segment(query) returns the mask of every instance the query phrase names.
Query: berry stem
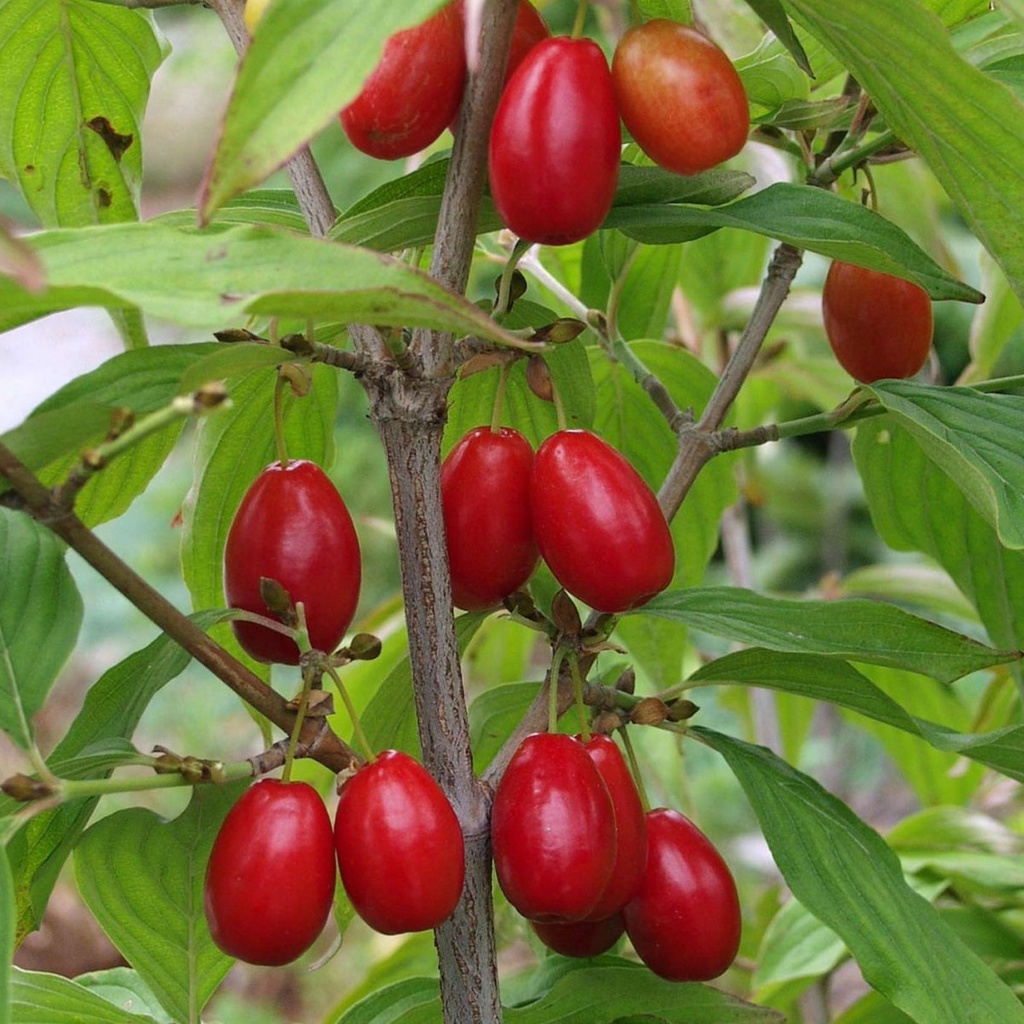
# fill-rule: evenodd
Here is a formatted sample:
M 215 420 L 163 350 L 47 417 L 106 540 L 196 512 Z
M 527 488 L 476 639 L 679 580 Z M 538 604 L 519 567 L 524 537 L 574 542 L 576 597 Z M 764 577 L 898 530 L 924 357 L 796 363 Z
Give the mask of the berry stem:
M 571 34 L 571 38 L 578 39 L 582 37 L 587 13 L 589 6 L 589 0 L 579 0 L 575 20 Z
M 583 742 L 587 743 L 591 738 L 590 728 L 585 708 L 583 679 L 580 671 L 579 660 L 575 653 L 569 653 L 568 659 L 573 682 L 574 698 L 580 722 L 580 731 Z
M 561 668 L 565 655 L 564 648 L 558 647 L 555 652 L 550 671 L 548 686 L 548 731 L 553 733 L 557 731 L 557 726 L 559 714 L 558 709 L 558 696 Z
M 557 426 L 560 431 L 567 429 L 567 419 L 565 410 L 558 386 L 553 376 L 550 381 L 552 392 L 552 399 L 555 409 Z
M 504 267 L 499 282 L 498 293 L 492 313 L 492 317 L 500 323 L 503 316 L 508 312 L 511 305 L 511 287 L 515 270 L 521 258 L 529 251 L 531 243 L 518 238 Z
M 500 432 L 505 397 L 511 364 L 506 362 L 501 365 L 490 425 L 492 433 Z
M 328 665 L 326 670 L 334 682 L 352 723 L 354 738 L 366 757 L 367 762 L 372 763 L 377 760 L 377 756 L 364 731 L 358 713 L 352 700 L 338 673 L 332 666 Z
M 628 728 L 624 727 L 619 730 L 628 762 L 641 802 L 645 814 L 651 810 L 650 802 L 643 779 L 639 764 Z
M 288 465 L 289 459 L 284 432 L 284 419 L 283 406 L 284 392 L 287 385 L 286 377 L 278 374 L 275 386 L 273 405 L 275 442 L 278 461 L 283 466 Z

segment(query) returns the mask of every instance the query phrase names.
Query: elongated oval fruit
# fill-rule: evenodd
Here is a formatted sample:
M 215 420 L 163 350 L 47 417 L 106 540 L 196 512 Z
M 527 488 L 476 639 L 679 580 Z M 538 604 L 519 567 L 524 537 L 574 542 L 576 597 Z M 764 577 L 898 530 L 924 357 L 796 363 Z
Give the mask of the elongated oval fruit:
M 624 933 L 624 920 L 620 912 L 599 920 L 586 920 L 568 923 L 544 922 L 531 922 L 531 927 L 547 947 L 565 956 L 579 958 L 595 957 L 611 949 Z
M 380 61 L 365 82 L 360 94 L 340 112 L 341 124 L 350 141 L 361 151 L 379 159 L 393 160 L 416 154 L 436 140 L 456 115 L 461 100 L 466 74 L 464 39 L 464 20 L 459 6 L 450 2 L 420 25 L 395 33 L 386 41 Z
M 516 750 L 497 787 L 492 810 L 491 832 L 494 861 L 498 882 L 512 907 L 532 921 L 579 921 L 590 913 L 607 885 L 614 864 L 616 849 L 616 828 L 610 796 L 598 770 L 580 742 L 564 734 L 540 733 L 527 736 Z
M 500 216 L 511 231 L 528 241 L 560 245 L 582 240 L 598 228 L 612 206 L 617 185 L 621 147 L 621 130 L 607 62 L 602 50 L 592 40 L 555 37 L 539 41 L 527 54 L 505 88 L 494 119 L 489 146 L 489 173 L 491 193 Z
M 887 378 L 903 379 L 913 376 L 925 364 L 931 347 L 933 331 L 933 316 L 930 298 L 923 288 L 902 278 L 835 260 L 827 273 L 822 296 L 823 319 L 828 340 L 838 361 L 855 380 L 865 384 Z
M 468 611 L 484 611 L 499 607 L 504 597 L 525 585 L 540 559 L 532 531 L 529 495 L 533 453 L 528 441 L 512 428 L 477 427 L 466 434 L 449 453 L 441 468 L 442 499 L 454 605 Z
M 228 813 L 214 842 L 204 881 L 204 909 L 215 945 L 229 955 L 257 965 L 281 965 L 293 961 L 312 945 L 325 925 L 333 903 L 336 875 L 331 821 L 320 795 L 307 783 L 285 783 L 275 779 L 264 779 L 251 786 Z
M 602 777 L 608 789 L 615 815 L 617 836 L 615 862 L 609 881 L 595 906 L 587 917 L 588 921 L 600 921 L 618 913 L 638 890 L 646 864 L 647 852 L 646 817 L 642 802 L 631 772 L 619 748 L 609 735 L 596 734 L 583 745 Z
M 328 476 L 313 462 L 294 459 L 285 464 L 275 462 L 263 470 L 245 494 L 229 529 L 224 554 L 224 588 L 228 605 L 270 618 L 274 617 L 261 595 L 261 578 L 277 581 L 289 595 L 293 605 L 303 602 L 311 646 L 326 652 L 334 651 L 352 620 L 358 602 L 361 579 L 361 558 L 357 535 L 346 505 Z M 258 623 L 232 622 L 236 638 L 249 655 L 260 661 L 296 665 L 299 660 L 299 648 L 292 639 Z
M 711 40 L 695 29 L 667 19 L 654 19 L 627 31 L 617 45 L 612 62 L 612 74 L 616 101 L 624 124 L 643 151 L 660 166 L 680 174 L 689 175 L 710 169 L 737 154 L 745 144 L 749 130 L 749 107 L 743 84 L 728 56 Z
M 545 439 L 535 455 L 531 486 L 533 530 L 541 555 L 559 582 L 568 592 L 598 611 L 614 613 L 638 607 L 671 583 L 676 559 L 671 533 L 654 493 L 622 454 L 591 432 L 580 430 L 561 430 Z
M 671 809 L 659 808 L 647 814 L 648 850 L 647 865 L 639 891 L 623 910 L 627 934 L 637 954 L 653 972 L 670 981 L 706 981 L 719 976 L 732 964 L 739 947 L 742 926 L 741 911 L 734 879 L 721 855 L 703 833 L 683 815 Z
M 341 881 L 357 913 L 371 928 L 386 935 L 434 929 L 451 915 L 461 897 L 465 866 L 464 841 L 457 816 L 438 784 L 421 764 L 404 752 L 388 750 L 360 769 L 341 787 L 335 819 L 334 838 Z

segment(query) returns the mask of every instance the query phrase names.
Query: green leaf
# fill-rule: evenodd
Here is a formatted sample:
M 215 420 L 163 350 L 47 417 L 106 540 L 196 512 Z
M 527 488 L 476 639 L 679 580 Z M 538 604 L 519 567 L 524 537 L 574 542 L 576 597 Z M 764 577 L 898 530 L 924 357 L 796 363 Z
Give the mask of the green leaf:
M 813 77 L 813 72 L 806 53 L 788 18 L 780 0 L 744 0 L 748 5 L 763 21 L 790 53 L 798 66 L 807 74 Z
M 946 387 L 939 388 L 910 381 L 878 383 L 869 389 L 902 427 L 912 435 L 928 458 L 936 464 L 963 493 L 972 506 L 997 532 L 1002 543 L 1012 549 L 1024 548 L 1024 459 L 1021 455 L 1020 437 L 1024 422 L 1024 397 L 1015 395 L 983 394 L 968 388 Z
M 888 126 L 923 158 L 975 234 L 1003 268 L 1018 296 L 1024 299 L 1024 176 L 1020 172 L 1019 156 L 1024 146 L 1024 107 L 1011 91 L 958 57 L 940 20 L 915 3 L 902 4 L 897 18 L 888 0 L 783 0 L 790 13 L 836 54 L 871 98 Z
M 735 63 L 749 102 L 754 108 L 754 121 L 761 121 L 757 108 L 775 111 L 789 104 L 807 101 L 810 90 L 810 84 L 807 76 L 796 64 L 791 56 L 774 36 L 767 35 L 755 50 L 738 58 Z
M 135 970 L 125 967 L 115 967 L 107 969 L 81 974 L 75 978 L 75 982 L 91 993 L 98 995 L 109 1003 L 126 1012 L 139 1013 L 145 1012 L 155 1020 L 164 1021 L 165 1014 L 157 999 Z
M 723 756 L 736 775 L 756 813 L 775 860 L 793 893 L 812 914 L 839 934 L 853 954 L 869 984 L 921 1024 L 984 1024 L 1024 1022 L 1024 1009 L 1015 996 L 957 936 L 935 909 L 905 883 L 898 859 L 885 842 L 844 804 L 811 779 L 766 750 L 700 726 L 691 731 Z
M 76 226 L 136 219 L 142 173 L 141 133 L 150 80 L 165 55 L 148 14 L 84 0 L 0 0 L 0 176 L 17 182 L 30 207 L 44 226 Z
M 222 565 L 227 533 L 242 497 L 261 471 L 277 458 L 274 433 L 273 399 L 277 375 L 269 368 L 254 371 L 234 381 L 229 388 L 232 408 L 201 420 L 196 431 L 194 480 L 182 507 L 183 523 L 181 542 L 182 570 L 196 610 L 223 606 Z M 284 402 L 284 437 L 290 457 L 308 459 L 328 469 L 335 456 L 333 427 L 338 401 L 337 371 L 329 366 L 313 366 L 313 386 L 307 397 Z M 254 664 L 242 652 L 230 629 L 223 627 L 216 630 L 216 638 L 249 664 Z M 260 673 L 265 674 L 266 666 L 259 666 Z
M 1011 726 L 985 733 L 961 732 L 911 714 L 863 674 L 843 661 L 819 655 L 777 652 L 752 647 L 726 655 L 704 665 L 689 677 L 691 683 L 727 683 L 768 688 L 831 703 L 921 739 L 938 750 L 965 756 L 1020 781 L 1024 781 L 1024 726 Z
M 437 1024 L 441 1015 L 439 987 L 437 978 L 408 978 L 374 992 L 355 1004 L 335 1020 L 333 1024 Z
M 863 599 L 821 600 L 798 600 L 769 597 L 738 588 L 696 588 L 667 592 L 652 599 L 639 613 L 656 615 L 688 625 L 697 630 L 745 644 L 763 646 L 775 651 L 822 655 L 835 661 L 850 660 L 908 669 L 948 683 L 977 670 L 1020 659 L 1020 651 L 998 651 L 951 630 L 915 616 L 893 605 Z
M 119 740 L 127 743 L 153 696 L 188 665 L 191 657 L 176 643 L 163 635 L 108 670 L 89 688 L 83 707 L 68 731 L 50 755 L 48 763 L 67 777 L 91 777 L 68 766 L 85 767 L 84 754 L 110 748 Z M 9 843 L 8 852 L 16 884 L 18 939 L 38 927 L 61 870 L 97 804 L 98 798 L 64 803 L 34 816 Z M 216 621 L 220 613 L 207 613 L 194 619 L 204 629 Z M 106 765 L 96 766 L 94 777 L 104 777 L 108 772 Z
M 191 365 L 206 353 L 218 351 L 219 345 L 167 345 L 123 353 L 106 361 L 97 368 L 74 379 L 37 407 L 23 424 L 4 434 L 0 439 L 50 487 L 62 482 L 85 450 L 101 441 L 109 430 L 112 416 L 129 408 L 137 418 L 161 408 L 181 391 L 180 380 Z M 75 514 L 91 527 L 120 515 L 145 488 L 164 461 L 181 433 L 182 423 L 177 421 L 148 437 L 112 461 L 86 484 L 76 498 Z
M 690 983 L 672 983 L 659 978 L 639 964 L 610 958 L 576 967 L 561 974 L 550 988 L 538 999 L 525 1006 L 506 1009 L 504 1016 L 505 1024 L 604 1024 L 633 1019 L 671 1024 L 778 1024 L 783 1020 L 782 1015 L 769 1008 L 752 1005 L 710 986 Z
M 680 205 L 615 207 L 603 226 L 617 228 L 640 241 L 655 244 L 669 244 L 692 239 L 724 227 L 734 227 L 755 232 L 819 254 L 907 278 L 924 288 L 933 299 L 952 299 L 978 303 L 984 298 L 978 291 L 954 278 L 913 242 L 901 228 L 867 208 L 819 188 L 780 182 L 726 206 L 706 210 Z
M 469 709 L 470 738 L 474 759 L 474 769 L 480 774 L 486 769 L 540 690 L 540 683 L 521 682 L 491 687 L 485 690 L 471 702 Z
M 985 303 L 977 310 L 972 322 L 969 343 L 972 362 L 966 373 L 960 377 L 963 383 L 985 380 L 993 375 L 996 364 L 1014 335 L 1024 324 L 1024 306 L 1019 298 L 1012 292 L 1005 277 L 992 260 L 986 256 L 981 262 L 982 284 L 987 297 Z
M 907 430 L 883 421 L 869 421 L 859 425 L 853 448 L 855 461 L 863 481 L 873 522 L 884 541 L 895 550 L 917 550 L 928 554 L 947 571 L 970 602 L 975 606 L 992 642 L 1004 647 L 1024 647 L 1024 596 L 1016 581 L 1024 577 L 1024 552 L 1003 547 L 993 528 L 973 509 L 960 489 L 951 486 L 947 475 L 932 462 Z
M 340 216 L 327 234 L 333 240 L 389 252 L 430 244 L 435 236 L 448 159 L 431 162 L 403 177 L 386 183 L 362 198 Z M 709 205 L 717 205 L 731 201 L 753 185 L 754 179 L 744 172 L 716 170 L 684 178 L 656 167 L 621 164 L 614 206 L 679 202 Z M 485 195 L 478 213 L 477 235 L 499 230 L 503 225 L 489 197 Z M 606 224 L 615 218 L 613 212 Z
M 176 1021 L 195 1020 L 233 962 L 214 945 L 204 915 L 202 890 L 206 865 L 218 828 L 245 784 L 196 786 L 186 811 L 169 823 L 147 809 L 135 808 L 119 811 L 88 828 L 75 849 L 76 878 L 82 897 L 104 930 Z
M 0 971 L 0 1024 L 10 1024 L 12 995 L 11 988 L 11 977 L 6 965 L 11 963 L 15 950 L 15 933 L 16 911 L 13 879 L 6 847 L 0 847 L 0 957 L 0 961 L 4 966 Z
M 638 0 L 637 6 L 646 19 L 665 18 L 687 24 L 692 24 L 692 13 L 690 0 Z
M 84 986 L 64 977 L 47 973 L 26 971 L 11 966 L 13 1002 L 12 1024 L 153 1024 L 153 1017 L 134 1014 L 113 1005 Z
M 54 681 L 74 648 L 82 621 L 83 607 L 77 588 L 65 562 L 63 545 L 53 533 L 21 512 L 0 508 L 0 611 L 0 729 L 25 750 L 33 745 L 32 716 L 41 708 Z
M 385 39 L 395 32 L 421 22 L 439 6 L 437 0 L 409 0 L 397 5 L 336 4 L 328 0 L 294 0 L 268 8 L 241 64 L 229 102 L 218 147 L 208 171 L 200 206 L 205 219 L 230 197 L 261 182 L 330 121 L 357 95 L 364 81 L 378 61 Z
M 154 222 L 41 232 L 29 240 L 44 264 L 50 289 L 38 295 L 25 291 L 8 278 L 0 278 L 0 331 L 51 312 L 81 305 L 100 305 L 116 309 L 137 306 L 147 313 L 188 326 L 211 329 L 240 324 L 251 314 L 431 328 L 474 334 L 501 343 L 510 339 L 478 308 L 405 263 L 369 251 L 302 236 L 276 228 L 239 225 L 196 231 L 179 230 Z
M 213 222 L 220 225 L 229 224 L 272 225 L 305 235 L 309 230 L 294 190 L 279 188 L 252 189 L 227 201 L 217 212 Z M 168 211 L 152 218 L 162 224 L 180 229 L 194 229 L 197 222 L 197 211 L 192 207 Z

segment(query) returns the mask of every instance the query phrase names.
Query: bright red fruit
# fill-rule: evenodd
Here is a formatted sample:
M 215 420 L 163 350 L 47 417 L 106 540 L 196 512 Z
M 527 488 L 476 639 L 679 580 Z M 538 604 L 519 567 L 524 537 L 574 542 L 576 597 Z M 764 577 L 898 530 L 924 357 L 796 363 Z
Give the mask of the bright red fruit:
M 617 838 L 614 813 L 608 791 L 593 761 L 580 742 L 565 734 L 539 733 L 526 737 L 513 756 L 496 789 L 491 820 L 492 848 L 498 882 L 511 905 L 523 916 L 534 921 L 578 921 L 590 913 L 607 884 L 614 864 Z
M 628 766 L 619 748 L 610 736 L 597 734 L 584 744 L 585 749 L 595 764 L 609 791 L 615 815 L 617 834 L 616 856 L 612 874 L 597 904 L 587 916 L 587 920 L 598 922 L 615 914 L 637 893 L 645 867 L 647 855 L 646 816 L 638 791 Z
M 531 495 L 533 531 L 542 556 L 561 586 L 597 611 L 615 613 L 638 607 L 667 586 L 673 577 L 675 558 L 671 533 L 653 492 L 622 454 L 592 433 L 582 430 L 562 430 L 545 439 L 535 455 Z
M 600 920 L 567 923 L 531 922 L 532 928 L 547 947 L 565 956 L 581 958 L 595 957 L 611 949 L 624 932 L 624 920 L 620 912 Z
M 706 981 L 721 975 L 732 963 L 738 950 L 741 933 L 741 913 L 734 879 L 721 855 L 703 833 L 681 813 L 663 808 L 648 812 L 648 861 L 639 892 L 623 911 L 627 934 L 638 955 L 653 972 L 670 981 Z
M 532 533 L 529 491 L 534 452 L 526 439 L 511 427 L 494 431 L 487 427 L 477 427 L 465 435 L 445 458 L 441 471 L 441 490 L 454 605 L 470 612 L 497 608 L 506 596 L 526 584 L 540 557 Z
M 341 788 L 335 819 L 334 834 L 338 865 L 343 886 L 358 915 L 376 931 L 390 935 L 435 928 L 451 915 L 460 898 L 464 879 L 464 844 L 459 820 L 440 787 L 421 764 L 404 752 L 388 750 L 360 769 Z
M 662 167 L 686 176 L 709 169 L 740 152 L 749 132 L 749 106 L 743 85 L 729 57 L 712 41 L 694 29 L 666 19 L 654 19 L 627 31 L 618 44 L 612 60 L 612 75 L 616 100 L 624 124 L 643 151 Z
M 276 462 L 264 469 L 245 494 L 229 529 L 224 556 L 224 583 L 227 605 L 272 618 L 261 596 L 260 578 L 275 580 L 287 591 L 293 604 L 303 602 L 310 641 L 314 648 L 330 653 L 336 648 L 355 614 L 361 581 L 361 560 L 358 539 L 346 505 L 327 475 L 315 463 L 294 459 L 285 464 Z M 299 660 L 299 648 L 292 639 L 258 624 L 233 621 L 232 626 L 241 646 L 256 660 L 295 665 Z
M 607 61 L 601 49 L 591 40 L 556 37 L 543 40 L 532 48 L 506 85 L 493 122 L 489 146 L 490 190 L 499 215 L 511 231 L 529 241 L 555 245 L 566 244 L 583 239 L 597 229 L 611 208 L 617 183 L 621 148 L 621 131 Z
M 886 378 L 907 378 L 913 376 L 924 364 L 931 348 L 933 329 L 932 305 L 927 292 L 917 285 L 901 278 L 835 260 L 829 269 L 823 290 L 823 317 L 827 337 L 838 361 L 858 382 L 867 383 Z
M 464 20 L 459 6 L 451 2 L 422 24 L 396 33 L 387 40 L 379 62 L 364 84 L 361 93 L 339 114 L 343 129 L 354 146 L 373 157 L 390 160 L 414 155 L 436 140 L 456 115 L 461 100 L 466 74 L 464 42 Z
M 293 961 L 310 947 L 324 927 L 332 906 L 336 877 L 331 821 L 320 795 L 306 783 L 285 783 L 276 779 L 264 779 L 251 786 L 228 813 L 214 842 L 205 877 L 204 908 L 212 936 L 221 951 L 255 965 L 280 965 Z

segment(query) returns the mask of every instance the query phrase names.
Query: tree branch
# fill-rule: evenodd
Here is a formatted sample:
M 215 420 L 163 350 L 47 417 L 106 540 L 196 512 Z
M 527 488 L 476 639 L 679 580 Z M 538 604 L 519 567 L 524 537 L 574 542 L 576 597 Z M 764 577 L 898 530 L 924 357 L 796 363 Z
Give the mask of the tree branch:
M 295 720 L 295 713 L 287 707 L 287 701 L 207 635 L 116 555 L 70 510 L 55 503 L 53 495 L 7 447 L 0 443 L 0 475 L 6 478 L 25 503 L 26 510 L 38 521 L 60 537 L 113 586 L 160 628 L 243 699 L 286 733 L 290 732 Z M 310 719 L 302 730 L 299 741 L 312 757 L 337 772 L 360 760 L 357 754 L 334 734 L 323 719 Z

